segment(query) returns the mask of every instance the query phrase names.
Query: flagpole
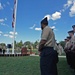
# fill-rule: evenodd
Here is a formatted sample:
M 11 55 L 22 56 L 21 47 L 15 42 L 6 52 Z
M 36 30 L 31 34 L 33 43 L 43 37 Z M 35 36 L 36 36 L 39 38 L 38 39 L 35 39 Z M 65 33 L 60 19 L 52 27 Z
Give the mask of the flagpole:
M 13 43 L 12 54 L 14 54 L 14 45 L 15 37 L 16 25 L 16 20 L 17 8 L 18 0 L 14 0 L 16 1 L 16 4 L 14 6 L 14 15 L 15 17 L 13 30 Z

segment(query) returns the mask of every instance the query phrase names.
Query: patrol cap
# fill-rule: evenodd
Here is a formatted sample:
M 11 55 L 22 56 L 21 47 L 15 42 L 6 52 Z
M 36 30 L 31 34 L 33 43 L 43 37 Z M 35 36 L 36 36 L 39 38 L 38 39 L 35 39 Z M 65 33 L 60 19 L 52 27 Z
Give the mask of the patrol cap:
M 73 25 L 72 28 L 75 28 L 75 25 Z
M 69 36 L 67 36 L 67 39 L 71 39 L 71 37 Z
M 59 44 L 60 43 L 57 43 L 57 47 Z
M 63 39 L 66 40 L 68 39 Z
M 73 33 L 74 35 L 74 31 L 72 30 L 67 32 L 69 33 Z
M 41 21 L 41 24 L 45 24 L 48 25 L 47 17 L 45 18 Z

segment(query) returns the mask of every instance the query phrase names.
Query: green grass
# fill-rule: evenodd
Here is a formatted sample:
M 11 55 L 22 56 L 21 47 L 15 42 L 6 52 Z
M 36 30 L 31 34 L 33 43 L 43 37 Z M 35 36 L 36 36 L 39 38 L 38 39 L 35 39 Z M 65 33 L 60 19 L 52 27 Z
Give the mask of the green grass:
M 0 75 L 40 75 L 39 61 L 40 58 L 38 57 L 33 57 L 26 56 L 22 57 L 0 57 Z M 65 58 L 61 58 L 58 64 L 58 71 L 59 73 L 57 74 L 62 75 L 72 75 L 69 70 L 67 65 L 66 60 Z
M 38 51 L 39 50 L 35 49 L 31 51 L 34 52 L 35 52 L 36 55 L 38 55 Z
M 72 75 L 72 74 L 66 61 L 66 58 L 61 58 L 59 59 L 58 68 L 58 75 Z

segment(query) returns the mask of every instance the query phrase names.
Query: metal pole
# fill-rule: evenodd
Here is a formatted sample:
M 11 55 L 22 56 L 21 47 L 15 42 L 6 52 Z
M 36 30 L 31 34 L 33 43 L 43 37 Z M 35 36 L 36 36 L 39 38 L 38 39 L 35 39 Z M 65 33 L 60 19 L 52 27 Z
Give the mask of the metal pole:
M 15 8 L 14 13 L 15 18 L 14 22 L 13 33 L 13 43 L 12 54 L 14 54 L 14 45 L 15 37 L 15 33 L 16 29 L 15 31 L 16 27 L 16 18 L 17 10 L 17 6 L 18 0 L 16 0 L 16 4 L 14 6 L 14 10 Z

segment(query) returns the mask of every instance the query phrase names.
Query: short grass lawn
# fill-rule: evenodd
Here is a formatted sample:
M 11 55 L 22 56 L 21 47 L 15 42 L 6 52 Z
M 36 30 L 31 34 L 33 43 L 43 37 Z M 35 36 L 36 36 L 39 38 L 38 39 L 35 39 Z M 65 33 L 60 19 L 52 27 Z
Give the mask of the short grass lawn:
M 0 57 L 0 75 L 40 75 L 39 61 L 40 57 L 36 56 L 35 57 L 33 56 L 29 57 L 31 56 L 25 56 L 23 57 Z M 68 67 L 67 63 L 66 62 L 66 58 L 61 58 L 59 59 L 58 68 L 58 74 L 61 75 L 72 75 L 69 70 Z

